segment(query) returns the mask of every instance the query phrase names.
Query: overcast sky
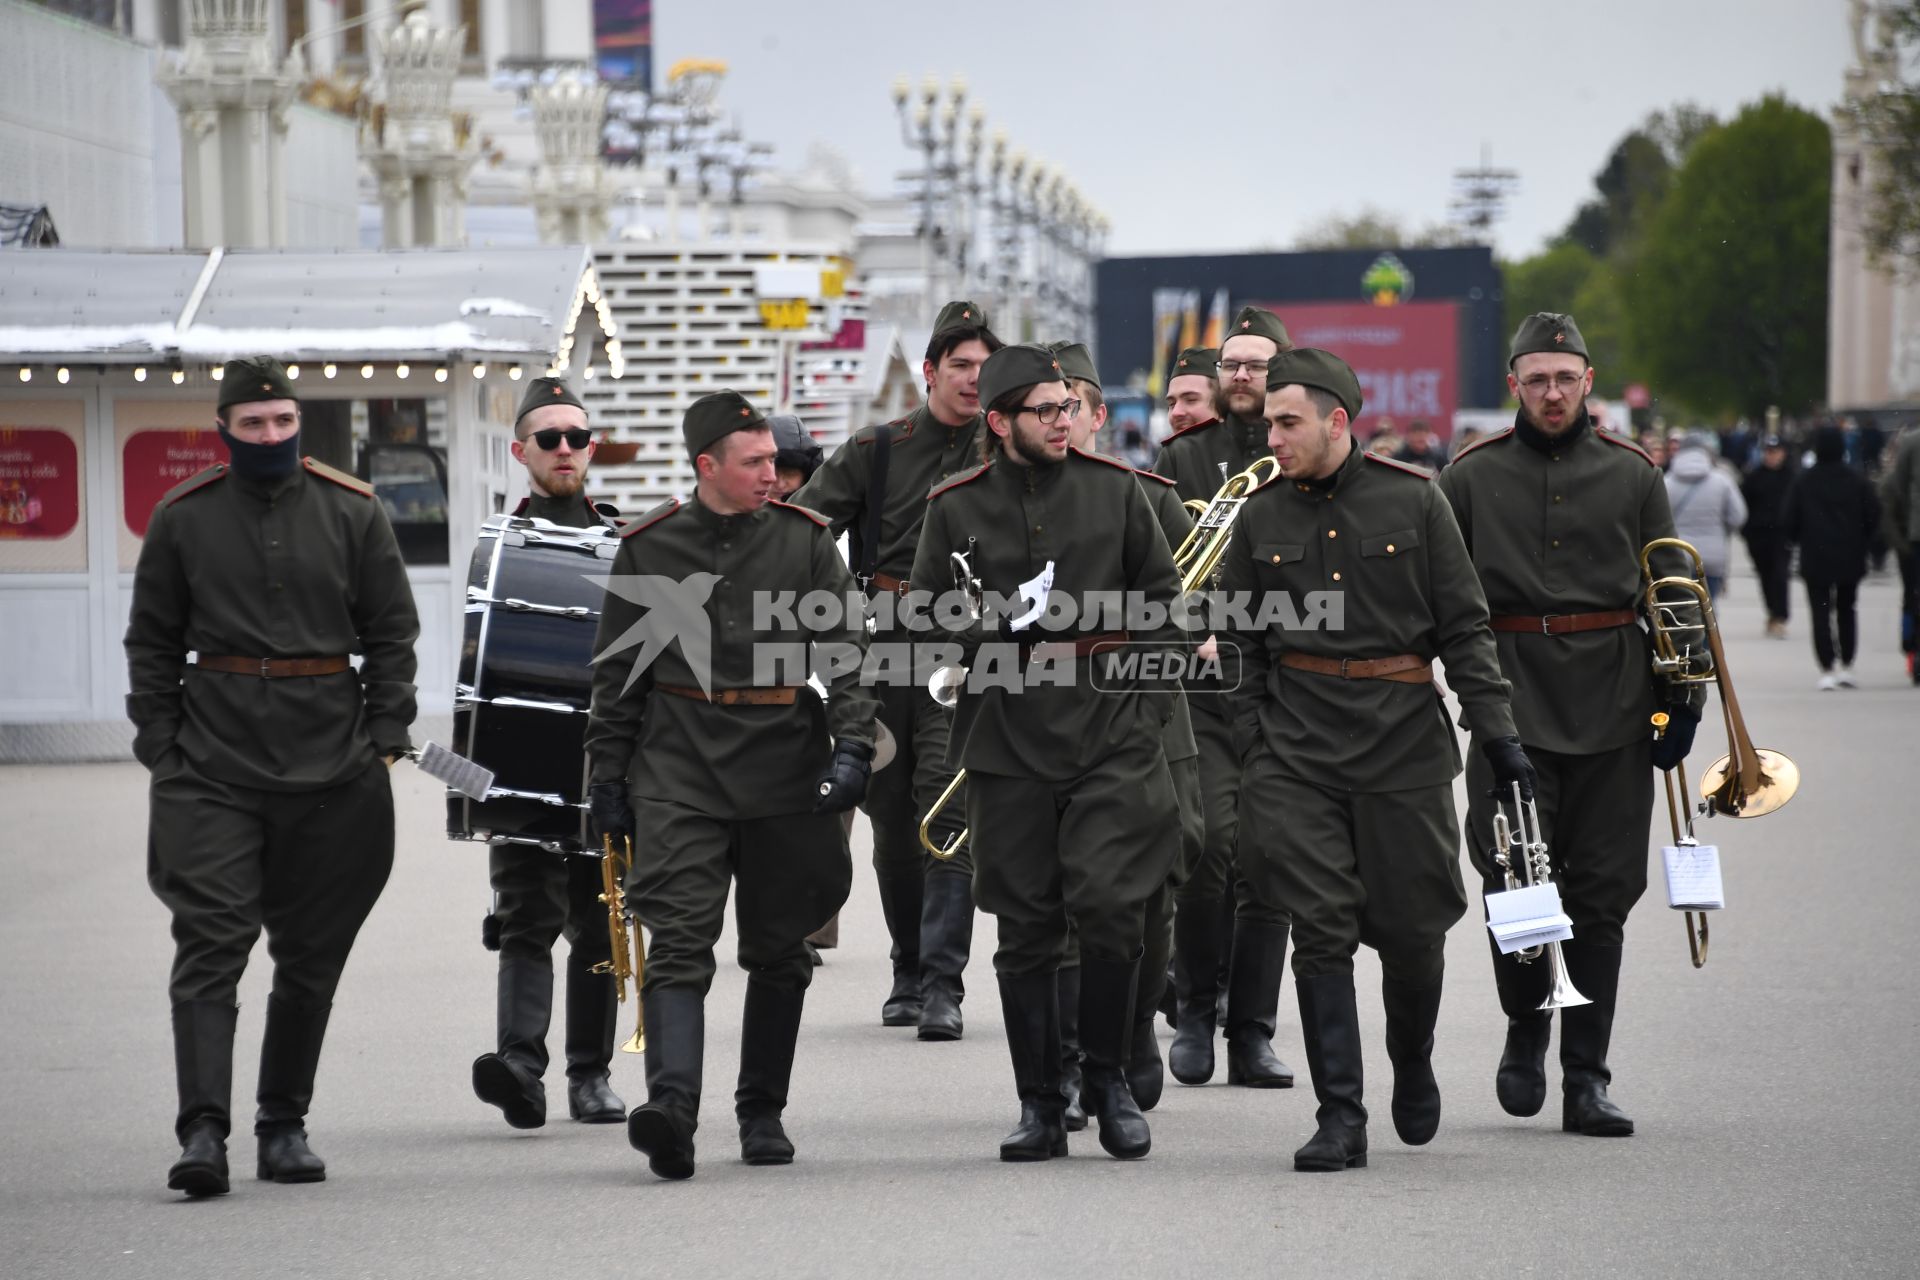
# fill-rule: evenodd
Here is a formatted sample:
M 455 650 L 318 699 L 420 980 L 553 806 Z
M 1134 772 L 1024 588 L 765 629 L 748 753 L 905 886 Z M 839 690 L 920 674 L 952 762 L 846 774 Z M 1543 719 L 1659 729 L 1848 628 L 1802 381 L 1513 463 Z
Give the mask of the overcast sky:
M 1525 256 L 1564 226 L 1617 139 L 1650 111 L 1689 99 L 1724 116 L 1771 91 L 1824 114 L 1838 98 L 1851 52 L 1846 0 L 1614 0 L 1583 6 L 1480 0 L 1392 3 L 1381 0 L 1247 0 L 1212 6 L 1121 0 L 986 0 L 938 5 L 908 0 L 654 0 L 656 82 L 679 57 L 724 58 L 732 68 L 722 96 L 752 139 L 774 142 L 780 166 L 798 166 L 812 141 L 831 143 L 851 160 L 869 188 L 883 189 L 916 159 L 901 143 L 889 91 L 895 75 L 964 74 L 993 128 L 1066 172 L 1112 220 L 1111 255 L 1282 248 L 1319 217 L 1372 205 L 1417 226 L 1447 218 L 1455 169 L 1475 165 L 1485 144 L 1497 166 L 1519 171 L 1520 187 L 1495 235 L 1503 255 Z

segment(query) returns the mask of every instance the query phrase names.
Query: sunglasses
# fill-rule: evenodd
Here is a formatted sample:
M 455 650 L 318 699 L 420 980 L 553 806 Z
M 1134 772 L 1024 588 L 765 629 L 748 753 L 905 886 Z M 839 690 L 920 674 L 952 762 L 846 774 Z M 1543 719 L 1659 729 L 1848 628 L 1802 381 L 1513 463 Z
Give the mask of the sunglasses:
M 585 428 L 565 430 L 553 428 L 534 431 L 523 439 L 534 442 L 542 451 L 555 451 L 563 438 L 571 449 L 578 451 L 585 450 L 592 441 L 592 432 Z

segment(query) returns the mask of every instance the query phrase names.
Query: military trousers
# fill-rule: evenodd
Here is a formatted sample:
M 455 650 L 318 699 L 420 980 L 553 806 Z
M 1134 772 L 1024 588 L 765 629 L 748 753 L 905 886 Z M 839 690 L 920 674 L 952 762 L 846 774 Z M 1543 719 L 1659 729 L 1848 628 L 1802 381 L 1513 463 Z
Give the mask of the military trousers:
M 1627 917 L 1646 889 L 1654 784 L 1650 736 L 1627 746 L 1593 755 L 1570 755 L 1526 747 L 1537 774 L 1536 804 L 1563 905 L 1580 942 L 1620 947 Z M 1469 799 L 1466 832 L 1469 855 L 1488 893 L 1505 888 L 1502 870 L 1492 861 L 1495 800 L 1486 795 L 1494 786 L 1485 757 L 1476 744 L 1469 754 L 1466 775 Z
M 588 966 L 609 960 L 610 948 L 606 909 L 599 899 L 604 887 L 599 859 L 581 854 L 558 854 L 527 846 L 497 845 L 489 850 L 490 880 L 496 899 L 494 914 L 498 919 L 501 961 L 545 961 L 557 940 L 564 935 L 576 959 Z
M 1267 883 L 1263 877 L 1248 874 L 1239 857 L 1241 762 L 1234 745 L 1231 707 L 1225 694 L 1201 693 L 1187 695 L 1198 752 L 1197 775 L 1201 807 L 1203 843 L 1188 875 L 1175 892 L 1180 909 L 1215 910 L 1229 888 L 1235 896 L 1235 919 L 1279 925 L 1288 923 L 1287 912 L 1268 895 L 1261 892 Z
M 1139 956 L 1145 935 L 1147 903 L 1164 885 L 1178 854 L 1178 818 L 1171 775 L 1158 738 L 1148 734 L 1131 737 L 1085 772 L 1066 780 L 1044 780 L 969 771 L 967 813 L 975 855 L 974 896 L 979 907 L 998 918 L 997 974 L 1017 977 L 1057 969 L 1065 958 L 1070 914 L 1082 957 L 1127 963 Z
M 634 863 L 628 886 L 629 902 L 648 934 L 644 991 L 676 986 L 707 993 L 716 969 L 714 950 L 721 936 L 729 891 L 733 889 L 738 962 L 753 980 L 786 990 L 805 990 L 814 972 L 803 941 L 845 904 L 851 885 L 851 864 L 839 815 L 804 813 L 736 820 L 713 816 L 684 805 L 635 796 L 636 830 Z
M 939 866 L 970 875 L 974 866 L 971 839 L 952 860 L 937 860 L 925 851 L 919 838 L 919 824 L 956 773 L 947 763 L 952 711 L 937 704 L 922 685 L 892 683 L 874 687 L 881 700 L 880 720 L 895 739 L 896 755 L 887 768 L 873 772 L 862 808 L 870 822 L 873 840 L 873 864 L 879 879 L 913 879 Z M 952 828 L 940 823 L 942 831 L 956 832 L 965 812 L 964 787 L 944 812 Z
M 196 774 L 173 753 L 159 762 L 150 784 L 148 884 L 171 913 L 175 952 L 169 990 L 173 1004 L 199 1000 L 232 1006 L 250 954 L 263 929 L 274 968 L 272 995 L 305 1009 L 330 1003 L 358 932 L 380 895 L 393 866 L 394 813 L 388 768 L 379 759 L 346 782 L 322 790 L 279 793 L 238 786 Z
M 1204 820 L 1197 758 L 1191 757 L 1168 764 L 1178 818 L 1177 851 L 1163 887 L 1148 899 L 1144 910 L 1145 952 L 1142 958 L 1142 995 L 1148 994 L 1146 974 L 1158 972 L 1158 983 L 1164 984 L 1166 962 L 1170 951 L 1175 892 L 1191 873 L 1204 848 Z M 1063 964 L 1071 966 L 1079 963 L 1078 934 L 1070 922 L 1070 934 Z M 1153 1001 L 1159 1000 L 1160 985 L 1150 988 Z
M 1346 792 L 1311 783 L 1291 773 L 1263 743 L 1251 752 L 1242 777 L 1241 847 L 1268 895 L 1291 915 L 1295 978 L 1350 974 L 1358 946 L 1363 943 L 1379 952 L 1385 977 L 1417 987 L 1430 987 L 1440 978 L 1445 936 L 1467 909 L 1451 785 L 1375 793 Z

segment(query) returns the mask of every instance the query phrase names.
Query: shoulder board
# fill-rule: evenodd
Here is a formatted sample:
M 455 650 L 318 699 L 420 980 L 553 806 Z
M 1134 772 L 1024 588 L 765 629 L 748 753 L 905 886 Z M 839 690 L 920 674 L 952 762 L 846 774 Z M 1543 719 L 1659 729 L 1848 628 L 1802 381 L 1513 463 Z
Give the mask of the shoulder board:
M 1651 457 L 1635 443 L 1610 431 L 1596 429 L 1593 433 L 1596 438 L 1629 451 L 1638 456 L 1650 466 L 1658 466 Z
M 891 429 L 896 438 L 908 438 L 912 433 L 913 415 L 909 414 L 882 425 Z M 878 427 L 863 428 L 855 437 L 856 442 L 863 445 L 873 445 Z
M 1435 475 L 1424 469 L 1373 453 L 1363 453 L 1363 461 L 1376 463 L 1427 481 L 1432 481 Z
M 1256 486 L 1245 495 L 1249 497 L 1287 481 L 1285 476 L 1276 470 L 1273 476 L 1268 480 Z
M 948 479 L 931 489 L 928 495 L 929 500 L 947 491 L 985 475 L 991 468 L 991 463 L 983 462 L 968 470 Z
M 371 498 L 375 492 L 371 485 L 351 475 L 318 461 L 310 456 L 303 456 L 301 460 L 305 470 L 318 478 L 325 479 L 362 497 Z
M 169 506 L 190 494 L 209 485 L 225 476 L 230 469 L 227 463 L 216 463 L 170 489 L 162 498 L 159 505 L 163 507 Z
M 1070 453 L 1086 460 L 1101 463 L 1132 475 L 1134 469 L 1128 464 L 1118 459 L 1101 453 L 1084 450 L 1070 446 Z
M 777 500 L 769 499 L 768 506 L 791 512 L 804 517 L 822 528 L 830 528 L 830 523 L 823 515 L 806 507 Z
M 1146 481 L 1152 481 L 1168 487 L 1177 487 L 1177 482 L 1153 471 L 1128 467 L 1137 478 Z
M 1187 427 L 1175 432 L 1162 441 L 1163 445 L 1172 441 L 1196 434 L 1219 424 L 1220 419 L 1215 418 L 1200 423 L 1192 424 Z
M 1464 449 L 1452 459 L 1452 463 L 1457 463 L 1472 453 L 1485 447 L 1495 442 L 1509 438 L 1514 434 L 1515 428 L 1509 427 L 1484 437 Z
M 648 512 L 636 518 L 619 532 L 622 538 L 629 537 L 657 523 L 680 509 L 681 504 L 678 498 L 670 499 Z

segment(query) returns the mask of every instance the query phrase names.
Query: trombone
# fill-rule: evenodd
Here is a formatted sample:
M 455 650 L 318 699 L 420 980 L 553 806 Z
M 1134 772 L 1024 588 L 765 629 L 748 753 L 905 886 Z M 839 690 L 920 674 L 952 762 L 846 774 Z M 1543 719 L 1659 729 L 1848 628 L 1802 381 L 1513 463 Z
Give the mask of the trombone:
M 942 843 L 933 836 L 931 828 L 936 819 L 958 794 L 966 775 L 964 768 L 957 772 L 918 825 L 918 837 L 924 849 L 932 856 L 941 860 L 950 860 L 958 854 L 969 838 L 970 830 L 964 827 L 949 841 Z M 951 552 L 950 559 L 956 587 L 964 594 L 968 622 L 978 622 L 984 614 L 984 587 L 972 569 L 971 558 L 978 540 L 969 537 L 967 552 Z M 950 664 L 937 669 L 928 680 L 928 693 L 939 706 L 951 710 L 957 705 L 960 691 L 967 679 L 967 667 Z
M 1675 686 L 1715 684 L 1719 693 L 1730 750 L 1707 768 L 1701 778 L 1699 813 L 1744 818 L 1764 817 L 1785 805 L 1796 792 L 1801 778 L 1797 765 L 1782 752 L 1754 747 L 1728 670 L 1725 652 L 1705 580 L 1704 561 L 1695 546 L 1675 537 L 1651 540 L 1640 553 L 1646 611 L 1653 647 L 1652 672 Z M 1680 765 L 1677 787 L 1671 772 L 1664 775 L 1676 846 L 1695 844 L 1684 764 Z M 1708 936 L 1706 917 L 1702 912 L 1696 929 L 1693 912 L 1686 913 L 1692 962 L 1697 969 L 1705 964 Z M 1685 554 L 1691 561 L 1691 573 L 1655 577 L 1651 561 L 1663 549 Z M 1665 734 L 1669 719 L 1663 711 L 1653 717 L 1656 738 Z
M 1512 785 L 1514 819 L 1509 820 L 1505 809 L 1497 806 L 1493 818 L 1494 860 L 1502 869 L 1507 891 L 1551 883 L 1551 861 L 1534 800 L 1523 799 L 1518 782 Z M 1550 990 L 1536 1011 L 1549 1011 L 1588 1004 L 1592 1001 L 1576 989 L 1567 971 L 1560 942 L 1554 941 L 1519 950 L 1515 955 L 1518 963 L 1529 964 L 1546 954 L 1550 973 Z
M 644 934 L 637 920 L 630 926 L 623 885 L 632 866 L 631 838 L 624 839 L 624 851 L 616 852 L 609 834 L 603 837 L 602 875 L 603 891 L 598 900 L 608 907 L 608 926 L 611 949 L 610 960 L 593 965 L 591 973 L 613 975 L 619 1004 L 627 1000 L 627 982 L 632 981 L 636 1018 L 635 1033 L 621 1047 L 623 1052 L 644 1053 L 646 1044 L 641 990 L 645 969 Z
M 1182 592 L 1193 591 L 1213 575 L 1230 542 L 1232 526 L 1239 508 L 1253 490 L 1269 482 L 1280 474 L 1280 465 L 1270 453 L 1258 459 L 1246 469 L 1228 478 L 1210 501 L 1203 503 L 1194 498 L 1183 505 L 1196 516 L 1194 526 L 1173 554 L 1174 564 L 1180 575 Z

